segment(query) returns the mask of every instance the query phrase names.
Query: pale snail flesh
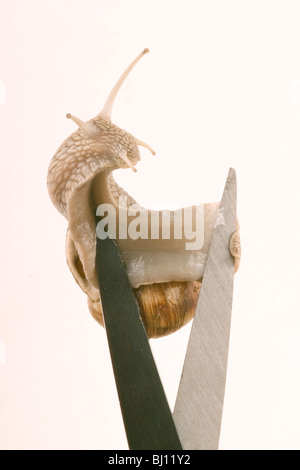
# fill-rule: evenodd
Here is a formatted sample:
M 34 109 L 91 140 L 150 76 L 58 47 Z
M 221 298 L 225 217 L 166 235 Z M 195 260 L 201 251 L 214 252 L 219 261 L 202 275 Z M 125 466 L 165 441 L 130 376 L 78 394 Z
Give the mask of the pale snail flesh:
M 113 205 L 117 214 L 122 207 L 126 210 L 134 204 L 136 208 L 145 211 L 115 181 L 112 174 L 113 170 L 130 167 L 135 172 L 135 166 L 140 158 L 138 146 L 144 146 L 155 154 L 150 146 L 115 125 L 111 121 L 112 106 L 117 93 L 128 74 L 139 60 L 149 49 L 145 49 L 128 67 L 117 82 L 110 94 L 102 111 L 94 118 L 85 123 L 71 114 L 66 115 L 80 127 L 63 142 L 52 159 L 48 171 L 48 191 L 53 204 L 69 220 L 66 241 L 66 256 L 68 265 L 76 281 L 87 295 L 90 312 L 100 324 L 104 325 L 95 265 L 97 207 L 104 203 Z M 160 337 L 174 332 L 191 320 L 194 316 L 211 239 L 218 215 L 219 203 L 209 203 L 201 206 L 204 217 L 204 242 L 200 249 L 186 251 L 184 237 L 180 240 L 174 239 L 162 240 L 161 236 L 157 239 L 116 239 L 137 301 L 148 337 Z M 236 231 L 231 244 L 232 254 L 238 267 L 240 255 L 239 233 Z M 174 212 L 168 211 L 153 212 L 159 226 L 163 216 L 168 216 L 173 224 Z M 198 210 L 193 205 L 192 212 Z M 128 211 L 128 221 L 132 220 Z

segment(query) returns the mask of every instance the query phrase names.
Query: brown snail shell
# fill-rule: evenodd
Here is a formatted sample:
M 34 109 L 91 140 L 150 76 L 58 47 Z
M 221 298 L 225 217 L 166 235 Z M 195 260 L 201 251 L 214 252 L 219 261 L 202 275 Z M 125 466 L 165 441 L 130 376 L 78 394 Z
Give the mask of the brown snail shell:
M 102 112 L 88 122 L 84 122 L 71 115 L 66 115 L 80 126 L 71 136 L 64 141 L 52 159 L 48 171 L 48 190 L 53 204 L 68 220 L 68 227 L 66 243 L 66 256 L 69 267 L 77 283 L 87 295 L 90 313 L 103 326 L 102 310 L 95 268 L 96 225 L 96 208 L 102 203 L 109 203 L 117 208 L 121 196 L 126 196 L 128 205 L 136 203 L 115 181 L 112 176 L 112 171 L 119 168 L 130 168 L 136 172 L 135 165 L 140 158 L 138 146 L 144 146 L 154 153 L 151 147 L 113 124 L 110 117 L 114 98 L 128 74 L 137 62 L 148 50 L 145 49 L 128 67 L 118 81 L 110 94 Z M 178 330 L 194 316 L 207 255 L 218 212 L 218 203 L 204 204 L 205 222 L 203 247 L 188 258 L 182 247 L 185 241 L 169 240 L 169 245 L 159 240 L 149 247 L 148 242 L 144 240 L 129 241 L 117 240 L 141 313 L 147 333 L 149 337 L 160 337 Z M 135 269 L 137 257 L 145 256 L 145 267 L 151 265 L 146 274 L 142 269 L 137 273 Z M 179 253 L 183 261 L 178 274 L 176 257 Z M 193 266 L 192 273 L 181 267 L 185 264 Z
M 179 282 L 157 283 L 149 285 L 143 285 L 133 290 L 134 295 L 138 303 L 141 315 L 147 334 L 149 338 L 157 338 L 165 336 L 175 332 L 188 323 L 194 317 L 201 285 L 201 281 L 188 281 L 184 282 Z M 99 301 L 94 302 L 88 296 L 88 304 L 91 313 L 98 323 L 104 326 L 101 305 Z
M 147 334 L 149 338 L 158 338 L 173 333 L 188 323 L 194 316 L 200 290 L 201 283 L 197 281 L 188 281 L 184 282 L 177 282 L 159 283 L 148 285 L 143 285 L 133 291 L 138 303 Z

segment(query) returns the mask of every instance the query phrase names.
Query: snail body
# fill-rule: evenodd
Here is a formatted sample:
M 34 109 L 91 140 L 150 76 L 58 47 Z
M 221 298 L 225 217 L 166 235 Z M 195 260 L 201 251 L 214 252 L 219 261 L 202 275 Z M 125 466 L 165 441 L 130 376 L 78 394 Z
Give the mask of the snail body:
M 136 298 L 139 305 L 145 328 L 149 337 L 160 337 L 175 331 L 187 323 L 194 315 L 196 307 L 207 255 L 218 213 L 218 202 L 190 208 L 193 215 L 201 208 L 205 223 L 201 248 L 187 251 L 185 247 L 187 241 L 184 237 L 165 239 L 161 234 L 162 219 L 169 217 L 171 232 L 175 225 L 175 220 L 178 214 L 171 211 L 152 211 L 151 215 L 117 184 L 111 172 L 120 168 L 130 168 L 136 173 L 135 166 L 140 159 L 139 146 L 145 146 L 152 154 L 156 154 L 149 145 L 123 130 L 111 122 L 112 105 L 119 89 L 134 66 L 148 50 L 146 48 L 128 67 L 114 86 L 101 112 L 94 118 L 85 122 L 70 114 L 66 115 L 78 125 L 78 129 L 63 142 L 50 162 L 47 181 L 50 198 L 59 212 L 68 219 L 68 227 L 66 241 L 66 256 L 68 265 L 77 283 L 87 295 L 90 312 L 99 323 L 103 325 L 102 309 L 95 266 L 96 231 L 98 227 L 97 210 L 102 204 L 109 205 L 114 209 L 117 216 L 126 211 L 127 227 L 133 220 L 130 210 L 132 206 L 146 217 L 151 218 L 148 230 L 153 231 L 154 219 L 159 233 L 157 238 L 133 239 L 116 236 L 117 242 Z

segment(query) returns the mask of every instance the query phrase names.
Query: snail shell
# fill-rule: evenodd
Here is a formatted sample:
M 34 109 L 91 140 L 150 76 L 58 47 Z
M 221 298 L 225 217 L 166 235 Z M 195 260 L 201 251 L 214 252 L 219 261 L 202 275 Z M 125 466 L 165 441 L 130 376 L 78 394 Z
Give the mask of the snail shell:
M 112 106 L 117 93 L 128 74 L 138 61 L 149 50 L 145 49 L 128 67 L 117 82 L 110 94 L 102 111 L 94 118 L 85 123 L 71 114 L 66 115 L 80 127 L 63 142 L 50 162 L 47 181 L 50 198 L 55 206 L 68 220 L 68 227 L 66 241 L 66 256 L 68 265 L 76 281 L 88 297 L 88 304 L 91 314 L 103 326 L 103 317 L 95 266 L 96 228 L 97 223 L 96 214 L 97 207 L 104 202 L 114 206 L 117 212 L 125 197 L 127 206 L 137 203 L 113 180 L 112 171 L 121 168 L 130 168 L 136 172 L 135 166 L 140 158 L 138 146 L 144 146 L 154 153 L 151 147 L 115 125 L 111 121 Z M 124 240 L 116 239 L 136 298 L 139 305 L 144 324 L 149 337 L 159 337 L 173 332 L 185 325 L 194 315 L 209 247 L 218 212 L 218 202 L 202 205 L 205 220 L 203 245 L 200 249 L 188 252 L 184 248 L 185 239 L 179 240 Z M 156 214 L 160 222 L 163 210 Z M 170 218 L 174 217 L 174 212 L 169 212 Z M 137 205 L 140 210 L 144 209 Z

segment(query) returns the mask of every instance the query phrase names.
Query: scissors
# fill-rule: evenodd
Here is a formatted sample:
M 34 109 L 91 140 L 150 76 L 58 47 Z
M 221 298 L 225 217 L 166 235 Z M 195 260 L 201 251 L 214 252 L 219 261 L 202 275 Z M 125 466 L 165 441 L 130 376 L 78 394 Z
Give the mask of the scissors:
M 174 410 L 172 414 L 154 361 L 138 307 L 133 294 L 118 247 L 112 238 L 101 240 L 97 237 L 96 258 L 96 266 L 106 331 L 125 429 L 130 450 L 218 450 L 226 380 L 230 332 L 234 273 L 234 259 L 230 253 L 229 246 L 231 235 L 236 231 L 236 171 L 230 168 L 220 205 L 219 212 L 223 217 L 218 217 L 208 256 L 195 315 L 191 331 Z

